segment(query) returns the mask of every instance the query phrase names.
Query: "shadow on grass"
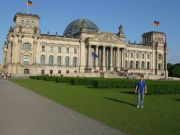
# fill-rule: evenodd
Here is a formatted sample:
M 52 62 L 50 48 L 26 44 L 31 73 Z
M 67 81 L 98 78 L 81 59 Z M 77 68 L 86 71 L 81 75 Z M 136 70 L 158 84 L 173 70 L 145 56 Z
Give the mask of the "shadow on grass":
M 135 94 L 134 91 L 123 91 L 119 93 L 131 94 Z
M 102 97 L 105 99 L 110 100 L 112 101 L 121 103 L 129 105 L 135 107 L 137 105 L 130 103 L 128 103 L 128 102 L 116 99 L 106 97 Z
M 173 100 L 178 101 L 180 101 L 180 99 L 176 98 Z

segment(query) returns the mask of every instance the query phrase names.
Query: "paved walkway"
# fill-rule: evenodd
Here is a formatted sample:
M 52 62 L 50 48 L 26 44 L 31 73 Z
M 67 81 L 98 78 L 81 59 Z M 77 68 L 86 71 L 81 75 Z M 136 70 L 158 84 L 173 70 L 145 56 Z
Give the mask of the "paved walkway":
M 35 93 L 6 80 L 0 80 L 0 135 L 123 135 L 119 131 L 101 123 L 95 120 L 93 120 L 71 110 L 50 100 Z

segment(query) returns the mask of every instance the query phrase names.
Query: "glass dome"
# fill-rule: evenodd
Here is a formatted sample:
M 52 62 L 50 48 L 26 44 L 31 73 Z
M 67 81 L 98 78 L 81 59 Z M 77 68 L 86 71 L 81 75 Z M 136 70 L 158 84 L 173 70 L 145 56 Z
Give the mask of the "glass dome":
M 67 27 L 64 32 L 64 36 L 68 37 L 72 37 L 76 34 L 82 29 L 84 29 L 88 32 L 98 32 L 99 30 L 99 29 L 96 25 L 96 24 L 91 21 L 87 19 L 78 19 L 70 23 Z

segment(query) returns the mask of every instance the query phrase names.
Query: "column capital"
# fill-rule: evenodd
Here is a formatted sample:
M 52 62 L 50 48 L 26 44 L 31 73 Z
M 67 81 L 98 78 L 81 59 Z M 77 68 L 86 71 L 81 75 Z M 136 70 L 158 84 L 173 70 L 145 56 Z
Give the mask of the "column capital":
M 106 48 L 106 46 L 102 46 L 103 48 L 104 51 Z

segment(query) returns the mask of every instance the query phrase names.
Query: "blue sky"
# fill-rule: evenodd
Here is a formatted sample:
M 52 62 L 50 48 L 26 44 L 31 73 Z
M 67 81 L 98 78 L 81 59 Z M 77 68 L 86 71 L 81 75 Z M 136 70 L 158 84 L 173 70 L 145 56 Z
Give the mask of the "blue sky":
M 180 0 L 30 0 L 33 2 L 33 6 L 29 8 L 30 13 L 37 14 L 41 17 L 40 26 L 42 33 L 47 33 L 48 31 L 52 34 L 58 33 L 58 34 L 62 35 L 67 25 L 72 21 L 79 18 L 85 18 L 89 19 L 95 23 L 99 27 L 101 31 L 106 31 L 116 33 L 120 24 L 122 24 L 125 30 L 127 41 L 129 40 L 139 42 L 141 41 L 141 36 L 144 32 L 153 31 L 153 20 L 156 20 L 160 22 L 160 25 L 154 30 L 165 32 L 167 35 L 167 39 L 169 51 L 168 62 L 175 63 L 180 62 L 180 14 Z M 13 26 L 13 19 L 14 15 L 18 12 L 26 12 L 26 0 L 1 0 L 0 7 L 0 47 L 2 48 L 8 32 L 10 26 Z M 0 49 L 0 63 L 2 63 L 2 59 L 3 55 L 2 53 L 2 49 Z

